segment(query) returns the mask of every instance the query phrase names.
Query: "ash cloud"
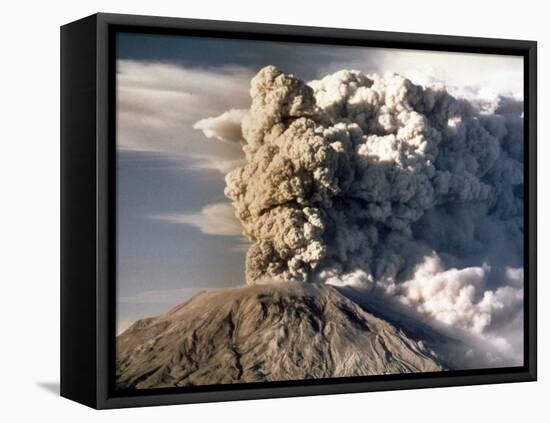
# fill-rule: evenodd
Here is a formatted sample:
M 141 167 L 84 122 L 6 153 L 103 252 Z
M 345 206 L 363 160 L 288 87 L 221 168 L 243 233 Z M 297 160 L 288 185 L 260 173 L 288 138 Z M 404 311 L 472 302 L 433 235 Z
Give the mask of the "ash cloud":
M 215 138 L 224 142 L 244 142 L 241 127 L 241 122 L 247 111 L 242 109 L 232 109 L 216 117 L 208 117 L 197 122 L 193 125 L 193 129 L 201 130 L 207 138 Z
M 346 69 L 308 83 L 269 65 L 252 78 L 250 93 L 252 101 L 249 111 L 230 112 L 195 124 L 208 136 L 241 141 L 247 163 L 226 175 L 226 194 L 231 200 L 245 235 L 252 241 L 246 260 L 247 284 L 292 280 L 368 287 L 373 284 L 432 319 L 481 335 L 502 328 L 505 313 L 522 313 L 523 283 L 516 274 L 523 273 L 523 101 L 508 97 L 497 97 L 493 102 L 480 102 L 452 97 L 443 86 L 426 89 L 395 73 L 384 78 Z M 240 132 L 234 129 L 237 119 L 240 123 Z

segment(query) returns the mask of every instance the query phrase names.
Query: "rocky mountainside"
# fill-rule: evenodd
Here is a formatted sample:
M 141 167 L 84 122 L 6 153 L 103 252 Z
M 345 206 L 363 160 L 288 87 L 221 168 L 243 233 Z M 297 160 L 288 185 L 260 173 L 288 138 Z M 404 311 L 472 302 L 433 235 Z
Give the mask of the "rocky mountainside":
M 117 337 L 117 387 L 122 388 L 144 388 L 302 379 L 431 371 L 443 370 L 445 366 L 425 342 L 410 336 L 397 327 L 371 314 L 330 286 L 299 283 L 260 285 L 201 293 L 162 316 L 140 320 Z

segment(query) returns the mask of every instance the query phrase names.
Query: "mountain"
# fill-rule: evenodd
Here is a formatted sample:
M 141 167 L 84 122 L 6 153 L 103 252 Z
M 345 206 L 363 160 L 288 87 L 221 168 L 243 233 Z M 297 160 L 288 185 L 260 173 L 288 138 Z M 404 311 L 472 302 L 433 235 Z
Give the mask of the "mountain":
M 119 388 L 146 388 L 320 378 L 414 372 L 437 371 L 445 369 L 445 365 L 423 340 L 408 335 L 398 327 L 370 313 L 329 285 L 294 283 L 279 283 L 202 292 L 163 315 L 138 321 L 117 337 L 117 366 L 116 383 Z

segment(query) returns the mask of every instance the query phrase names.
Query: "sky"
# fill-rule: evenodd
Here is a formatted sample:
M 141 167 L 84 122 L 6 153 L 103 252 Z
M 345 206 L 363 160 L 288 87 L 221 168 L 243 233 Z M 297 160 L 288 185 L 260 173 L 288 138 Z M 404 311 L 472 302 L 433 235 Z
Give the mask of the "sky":
M 248 242 L 242 235 L 240 225 L 224 192 L 224 175 L 244 162 L 240 144 L 207 138 L 203 132 L 192 127 L 196 122 L 231 109 L 247 108 L 250 104 L 249 90 L 250 80 L 262 67 L 272 64 L 306 81 L 316 79 L 341 69 L 357 69 L 366 74 L 394 72 L 399 73 L 422 85 L 444 84 L 451 93 L 468 98 L 490 99 L 501 93 L 522 99 L 522 59 L 517 57 L 305 44 L 120 33 L 117 37 L 117 211 L 118 215 L 117 292 L 117 323 L 119 332 L 138 319 L 163 313 L 201 290 L 243 285 L 245 256 Z

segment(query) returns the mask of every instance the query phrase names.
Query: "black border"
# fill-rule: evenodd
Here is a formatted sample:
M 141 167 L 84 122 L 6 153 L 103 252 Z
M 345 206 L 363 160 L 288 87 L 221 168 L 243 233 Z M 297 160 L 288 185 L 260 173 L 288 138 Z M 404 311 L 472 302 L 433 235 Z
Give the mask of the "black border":
M 419 388 L 527 381 L 536 381 L 536 42 L 526 41 L 338 29 L 139 16 L 106 14 L 97 14 L 97 76 L 97 241 L 97 362 L 96 371 L 97 389 L 96 408 L 109 408 L 295 396 Z M 197 387 L 118 391 L 114 389 L 114 375 L 116 283 L 116 124 L 115 116 L 116 100 L 115 80 L 116 68 L 115 35 L 116 31 L 162 34 L 342 45 L 512 55 L 524 56 L 524 94 L 526 123 L 524 127 L 525 159 L 525 238 L 524 367 L 519 367 L 409 374 L 226 385 L 213 385 Z
M 60 277 L 61 281 L 60 310 L 60 351 L 61 395 L 85 404 L 95 405 L 97 393 L 97 363 L 96 288 L 96 232 L 97 225 L 96 204 L 96 135 L 97 115 L 95 106 L 97 98 L 96 68 L 97 46 L 95 39 L 97 31 L 95 17 L 89 17 L 61 28 L 61 75 L 60 88 L 61 102 L 60 115 L 61 179 L 60 183 L 61 197 L 60 208 L 61 226 Z

